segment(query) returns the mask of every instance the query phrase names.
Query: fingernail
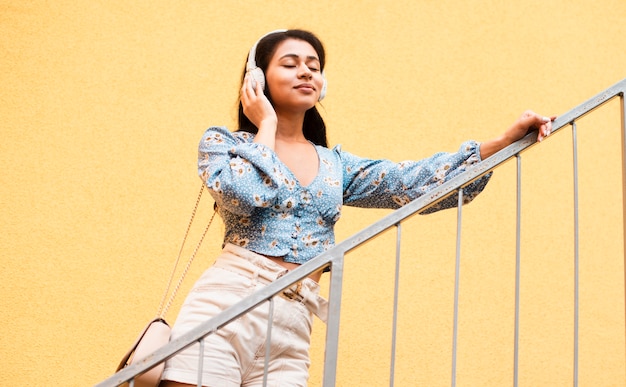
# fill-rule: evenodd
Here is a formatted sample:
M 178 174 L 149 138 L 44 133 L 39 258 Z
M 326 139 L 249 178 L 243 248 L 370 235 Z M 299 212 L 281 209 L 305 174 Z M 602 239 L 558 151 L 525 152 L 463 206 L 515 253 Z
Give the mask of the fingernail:
M 548 117 L 544 117 L 542 118 L 543 122 L 547 122 L 546 123 L 551 121 L 552 120 Z

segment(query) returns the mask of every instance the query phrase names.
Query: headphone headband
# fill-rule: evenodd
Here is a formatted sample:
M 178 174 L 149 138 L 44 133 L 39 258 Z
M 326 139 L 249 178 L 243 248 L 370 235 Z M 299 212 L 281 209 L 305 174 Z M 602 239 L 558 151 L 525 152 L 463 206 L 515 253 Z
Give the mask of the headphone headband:
M 261 40 L 270 35 L 277 33 L 285 32 L 288 30 L 284 29 L 278 29 L 267 33 L 259 38 L 251 48 L 248 57 L 246 68 L 247 71 L 250 71 L 257 67 L 256 62 L 256 50 L 258 45 Z

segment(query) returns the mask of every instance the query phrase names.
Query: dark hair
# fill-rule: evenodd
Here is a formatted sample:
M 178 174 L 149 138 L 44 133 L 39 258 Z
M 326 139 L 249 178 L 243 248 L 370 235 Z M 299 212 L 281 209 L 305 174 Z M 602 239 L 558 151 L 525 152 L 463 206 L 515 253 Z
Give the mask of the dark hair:
M 295 39 L 302 40 L 310 44 L 314 48 L 318 55 L 322 72 L 325 65 L 325 50 L 320 40 L 314 35 L 307 31 L 294 29 L 270 34 L 259 41 L 256 50 L 256 65 L 266 73 L 270 61 L 275 52 L 277 46 L 282 42 L 288 39 Z M 306 139 L 317 145 L 328 147 L 326 135 L 326 127 L 324 121 L 315 106 L 305 112 L 303 127 L 303 133 Z M 256 134 L 259 130 L 248 118 L 244 113 L 241 101 L 239 99 L 238 117 L 239 131 L 243 131 Z M 272 104 L 271 97 L 268 92 L 267 82 L 264 92 Z M 242 82 L 246 72 L 245 68 L 242 77 Z

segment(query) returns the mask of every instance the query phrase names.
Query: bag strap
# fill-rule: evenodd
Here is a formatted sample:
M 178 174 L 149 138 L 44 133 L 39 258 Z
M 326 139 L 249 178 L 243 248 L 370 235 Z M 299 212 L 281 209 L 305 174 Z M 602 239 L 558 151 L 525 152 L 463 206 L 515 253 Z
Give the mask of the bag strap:
M 134 343 L 126 353 L 123 357 L 116 369 L 116 373 L 130 364 L 130 360 L 141 341 L 148 331 L 152 324 L 156 323 L 163 324 L 169 327 L 169 324 L 165 320 L 160 317 L 156 317 L 148 323 L 144 329 L 143 329 Z
M 214 211 L 199 240 L 193 252 L 181 274 L 177 283 L 172 292 L 171 296 L 167 300 L 167 296 L 170 290 L 187 238 L 196 214 L 205 186 L 203 181 L 201 185 L 200 190 L 187 227 L 178 255 L 173 268 L 166 288 L 160 303 L 157 313 L 157 319 L 164 319 L 164 317 L 172 303 L 198 251 L 206 235 L 215 216 L 216 211 Z

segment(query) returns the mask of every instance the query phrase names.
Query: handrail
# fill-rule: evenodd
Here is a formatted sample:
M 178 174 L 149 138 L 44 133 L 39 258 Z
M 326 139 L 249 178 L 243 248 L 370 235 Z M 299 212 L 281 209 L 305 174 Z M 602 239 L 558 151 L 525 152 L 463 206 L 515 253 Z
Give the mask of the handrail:
M 334 385 L 334 370 L 336 366 L 336 351 L 328 351 L 329 342 L 333 342 L 337 345 L 340 310 L 341 283 L 343 268 L 343 258 L 346 253 L 383 232 L 448 197 L 511 158 L 518 155 L 535 144 L 537 135 L 531 132 L 523 138 L 484 160 L 474 165 L 435 189 L 387 215 L 364 229 L 354 234 L 320 255 L 280 278 L 187 333 L 169 343 L 135 364 L 125 368 L 95 386 L 98 387 L 111 387 L 120 385 L 138 375 L 163 362 L 180 351 L 194 344 L 245 313 L 266 302 L 293 284 L 322 269 L 331 268 L 329 316 L 327 330 L 327 347 L 325 365 L 324 384 Z M 553 123 L 553 132 L 557 131 L 594 110 L 617 96 L 623 97 L 626 92 L 626 78 L 560 116 Z M 624 118 L 624 106 L 622 105 L 622 122 Z M 626 181 L 623 190 L 626 192 Z M 626 159 L 622 162 L 626 165 Z

